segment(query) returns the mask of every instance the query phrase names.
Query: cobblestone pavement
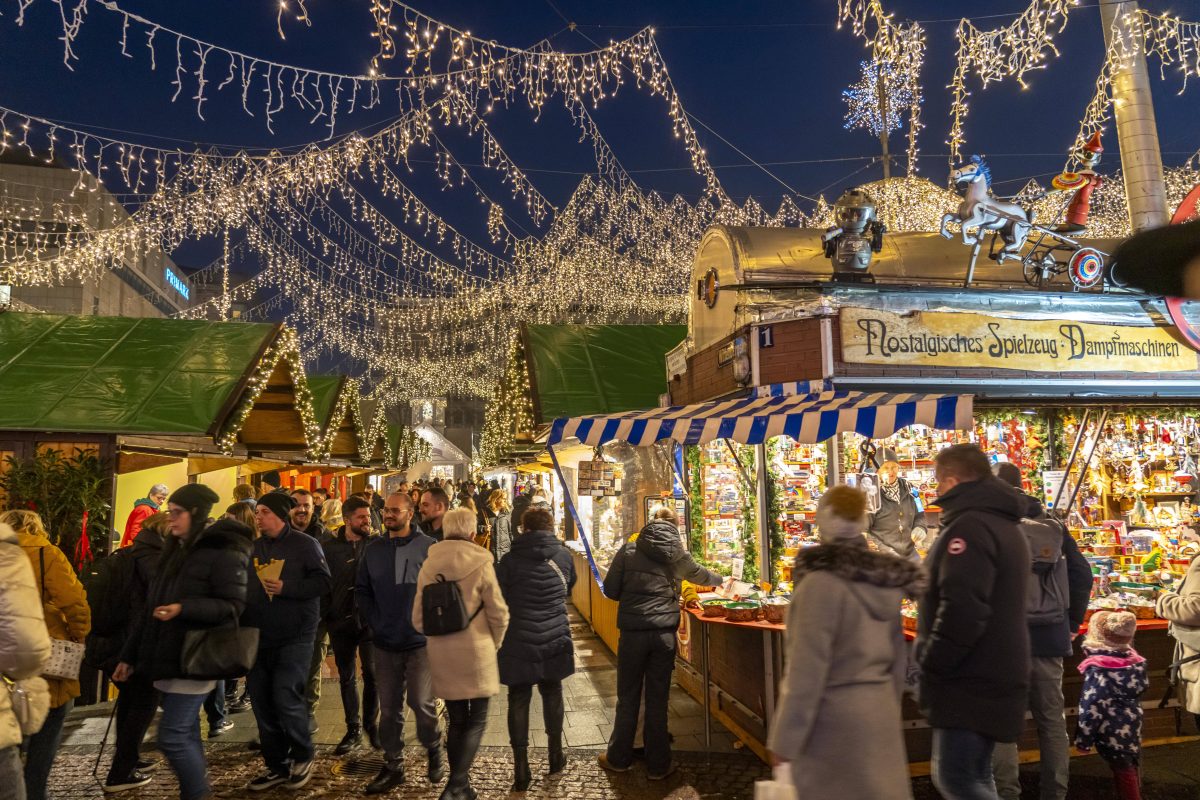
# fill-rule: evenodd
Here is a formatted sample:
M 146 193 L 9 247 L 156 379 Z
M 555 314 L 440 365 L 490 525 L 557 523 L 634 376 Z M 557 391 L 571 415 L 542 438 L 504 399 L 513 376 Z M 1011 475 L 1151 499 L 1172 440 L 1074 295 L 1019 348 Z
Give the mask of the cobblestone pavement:
M 641 766 L 617 776 L 604 772 L 596 762 L 597 751 L 572 749 L 568 769 L 559 777 L 546 778 L 546 751 L 536 748 L 530 757 L 535 780 L 525 798 L 566 798 L 588 800 L 670 798 L 680 800 L 703 798 L 753 799 L 753 782 L 765 776 L 767 770 L 752 754 L 716 754 L 707 760 L 703 754 L 681 753 L 678 757 L 679 770 L 665 782 L 649 782 Z M 331 747 L 321 747 L 312 780 L 304 789 L 292 793 L 280 787 L 263 794 L 264 800 L 287 797 L 305 800 L 361 796 L 363 787 L 383 764 L 378 754 L 358 755 L 361 760 L 333 758 Z M 211 779 L 218 799 L 256 796 L 243 788 L 262 768 L 261 760 L 241 743 L 214 743 L 207 748 Z M 61 751 L 50 782 L 51 800 L 96 800 L 104 796 L 92 775 L 96 747 L 72 746 Z M 472 782 L 482 798 L 508 797 L 512 779 L 511 753 L 507 748 L 483 747 L 472 771 Z M 411 747 L 407 759 L 408 783 L 389 794 L 387 798 L 437 799 L 443 786 L 431 786 L 425 779 L 424 750 Z M 151 785 L 119 795 L 127 800 L 162 800 L 178 797 L 177 783 L 164 762 Z

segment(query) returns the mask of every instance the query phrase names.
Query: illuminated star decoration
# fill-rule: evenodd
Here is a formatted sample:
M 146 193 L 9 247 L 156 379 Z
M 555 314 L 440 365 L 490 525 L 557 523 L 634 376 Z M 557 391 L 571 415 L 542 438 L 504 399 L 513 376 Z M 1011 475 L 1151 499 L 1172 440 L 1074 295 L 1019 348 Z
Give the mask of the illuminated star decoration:
M 901 77 L 890 63 L 862 61 L 860 65 L 861 76 L 859 81 L 841 93 L 848 106 L 843 126 L 848 130 L 863 128 L 876 137 L 893 132 L 902 126 L 902 113 L 913 105 L 914 99 L 912 90 L 908 82 Z M 883 93 L 881 98 L 880 83 L 881 78 L 883 82 Z M 886 104 L 880 101 L 886 97 Z

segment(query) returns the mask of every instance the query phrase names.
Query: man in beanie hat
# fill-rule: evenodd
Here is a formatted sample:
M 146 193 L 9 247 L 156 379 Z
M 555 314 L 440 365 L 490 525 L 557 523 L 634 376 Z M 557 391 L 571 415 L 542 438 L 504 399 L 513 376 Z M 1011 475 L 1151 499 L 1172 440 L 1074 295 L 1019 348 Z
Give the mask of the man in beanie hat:
M 866 495 L 858 489 L 837 485 L 822 495 L 815 515 L 822 545 L 800 549 L 793 572 L 794 588 L 787 623 L 787 667 L 767 744 L 776 759 L 789 765 L 798 798 L 833 797 L 908 800 L 912 797 L 902 726 L 901 702 L 908 654 L 898 611 L 904 597 L 916 597 L 923 588 L 924 576 L 920 564 L 893 554 L 869 550 L 863 534 L 867 523 Z
M 295 501 L 284 492 L 270 492 L 260 497 L 254 513 L 261 536 L 254 543 L 253 555 L 256 569 L 263 570 L 278 561 L 284 562 L 277 579 L 250 580 L 244 624 L 260 628 L 258 657 L 246 681 L 258 727 L 266 772 L 252 780 L 247 788 L 258 792 L 286 782 L 290 788 L 300 788 L 309 780 L 314 752 L 305 697 L 305 689 L 320 613 L 320 597 L 330 590 L 330 573 L 319 544 L 312 538 L 292 528 L 289 517 Z
M 1037 728 L 1039 749 L 1040 800 L 1065 800 L 1068 791 L 1070 743 L 1066 727 L 1063 688 L 1063 658 L 1072 655 L 1072 642 L 1084 619 L 1091 592 L 1093 577 L 1090 566 L 1065 526 L 1047 515 L 1043 506 L 1036 498 L 1021 492 L 1023 481 L 1020 469 L 1009 461 L 995 464 L 994 473 L 998 478 L 1018 491 L 1023 507 L 1020 527 L 1035 557 L 1031 563 L 1027 619 L 1031 651 L 1031 666 L 1028 708 Z M 1004 800 L 1019 800 L 1021 792 L 1017 743 L 996 744 L 993 756 L 993 770 L 999 796 Z
M 272 470 L 262 474 L 260 478 L 260 482 L 263 494 L 274 493 L 288 494 L 287 490 L 282 487 L 282 481 L 280 474 L 277 470 Z
M 1138 622 L 1134 615 L 1126 611 L 1101 611 L 1092 617 L 1083 647 L 1084 658 L 1078 667 L 1084 678 L 1078 712 L 1078 726 L 1075 742 L 1078 749 L 1085 752 L 1095 748 L 1112 770 L 1119 800 L 1140 800 L 1139 766 L 1143 715 L 1140 696 L 1148 686 L 1145 659 L 1131 647 Z

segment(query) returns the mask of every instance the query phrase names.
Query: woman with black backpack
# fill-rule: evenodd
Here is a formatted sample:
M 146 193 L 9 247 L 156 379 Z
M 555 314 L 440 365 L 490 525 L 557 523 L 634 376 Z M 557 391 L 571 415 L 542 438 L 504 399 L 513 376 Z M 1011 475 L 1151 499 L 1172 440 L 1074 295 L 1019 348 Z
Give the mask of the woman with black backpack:
M 444 540 L 431 546 L 419 574 L 413 612 L 413 626 L 427 637 L 426 643 L 433 693 L 446 701 L 450 723 L 446 742 L 451 774 L 440 800 L 473 800 L 477 795 L 470 783 L 469 772 L 478 750 L 487 720 L 490 697 L 499 693 L 497 653 L 508 625 L 509 613 L 498 583 L 490 552 L 475 543 L 476 512 L 462 508 L 447 512 L 443 519 Z
M 572 557 L 554 533 L 553 519 L 548 508 L 533 508 L 526 512 L 521 522 L 521 530 L 497 568 L 497 576 L 510 612 L 510 624 L 498 656 L 500 679 L 508 688 L 508 728 L 514 763 L 514 792 L 526 792 L 532 779 L 528 760 L 529 710 L 534 684 L 542 698 L 543 714 L 549 749 L 549 775 L 559 774 L 567 767 L 563 744 L 564 707 L 562 681 L 574 673 L 574 655 L 566 604 L 576 578 Z
M 211 507 L 219 498 L 215 492 L 203 484 L 188 484 L 175 491 L 168 500 L 170 535 L 149 591 L 144 613 L 137 619 L 113 678 L 122 682 L 137 672 L 148 677 L 162 694 L 163 714 L 158 725 L 158 744 L 179 780 L 181 800 L 201 800 L 212 796 L 200 734 L 199 712 L 206 696 L 215 686 L 215 680 L 195 679 L 187 674 L 182 656 L 188 632 L 221 627 L 236 621 L 244 609 L 253 532 L 242 524 L 225 518 L 205 528 Z

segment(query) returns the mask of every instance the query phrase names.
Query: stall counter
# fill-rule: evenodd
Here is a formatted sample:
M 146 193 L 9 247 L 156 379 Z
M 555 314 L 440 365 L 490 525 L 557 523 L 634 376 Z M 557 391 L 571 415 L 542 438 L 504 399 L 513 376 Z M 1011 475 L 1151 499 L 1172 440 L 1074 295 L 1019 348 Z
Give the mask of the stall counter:
M 618 653 L 619 633 L 617 626 L 617 602 L 604 596 L 592 575 L 590 566 L 586 556 L 581 549 L 569 546 L 573 558 L 576 575 L 576 582 L 571 595 L 572 604 L 596 634 L 614 654 Z M 606 571 L 606 567 L 600 567 L 602 580 Z
M 675 674 L 680 685 L 705 707 L 706 729 L 711 729 L 712 720 L 719 721 L 754 752 L 766 761 L 765 744 L 778 687 L 784 672 L 785 626 L 762 622 L 734 622 L 718 617 L 704 617 L 699 609 L 686 609 L 689 634 L 679 645 L 680 668 Z M 1164 671 L 1173 658 L 1174 642 L 1167 633 L 1166 619 L 1140 619 L 1134 645 L 1147 660 L 1152 683 L 1142 698 L 1145 711 L 1144 740 L 1177 736 L 1181 729 L 1193 732 L 1191 715 L 1184 715 L 1174 698 L 1166 709 L 1157 707 L 1166 690 Z M 931 757 L 931 730 L 912 697 L 906 694 L 902 706 L 906 745 L 910 762 L 927 762 Z M 1077 652 L 1064 661 L 1063 687 L 1068 730 L 1073 731 L 1082 678 L 1077 668 L 1082 656 Z M 1028 720 L 1019 744 L 1022 750 L 1037 750 L 1036 727 Z M 906 639 L 911 643 L 916 633 L 905 629 Z

